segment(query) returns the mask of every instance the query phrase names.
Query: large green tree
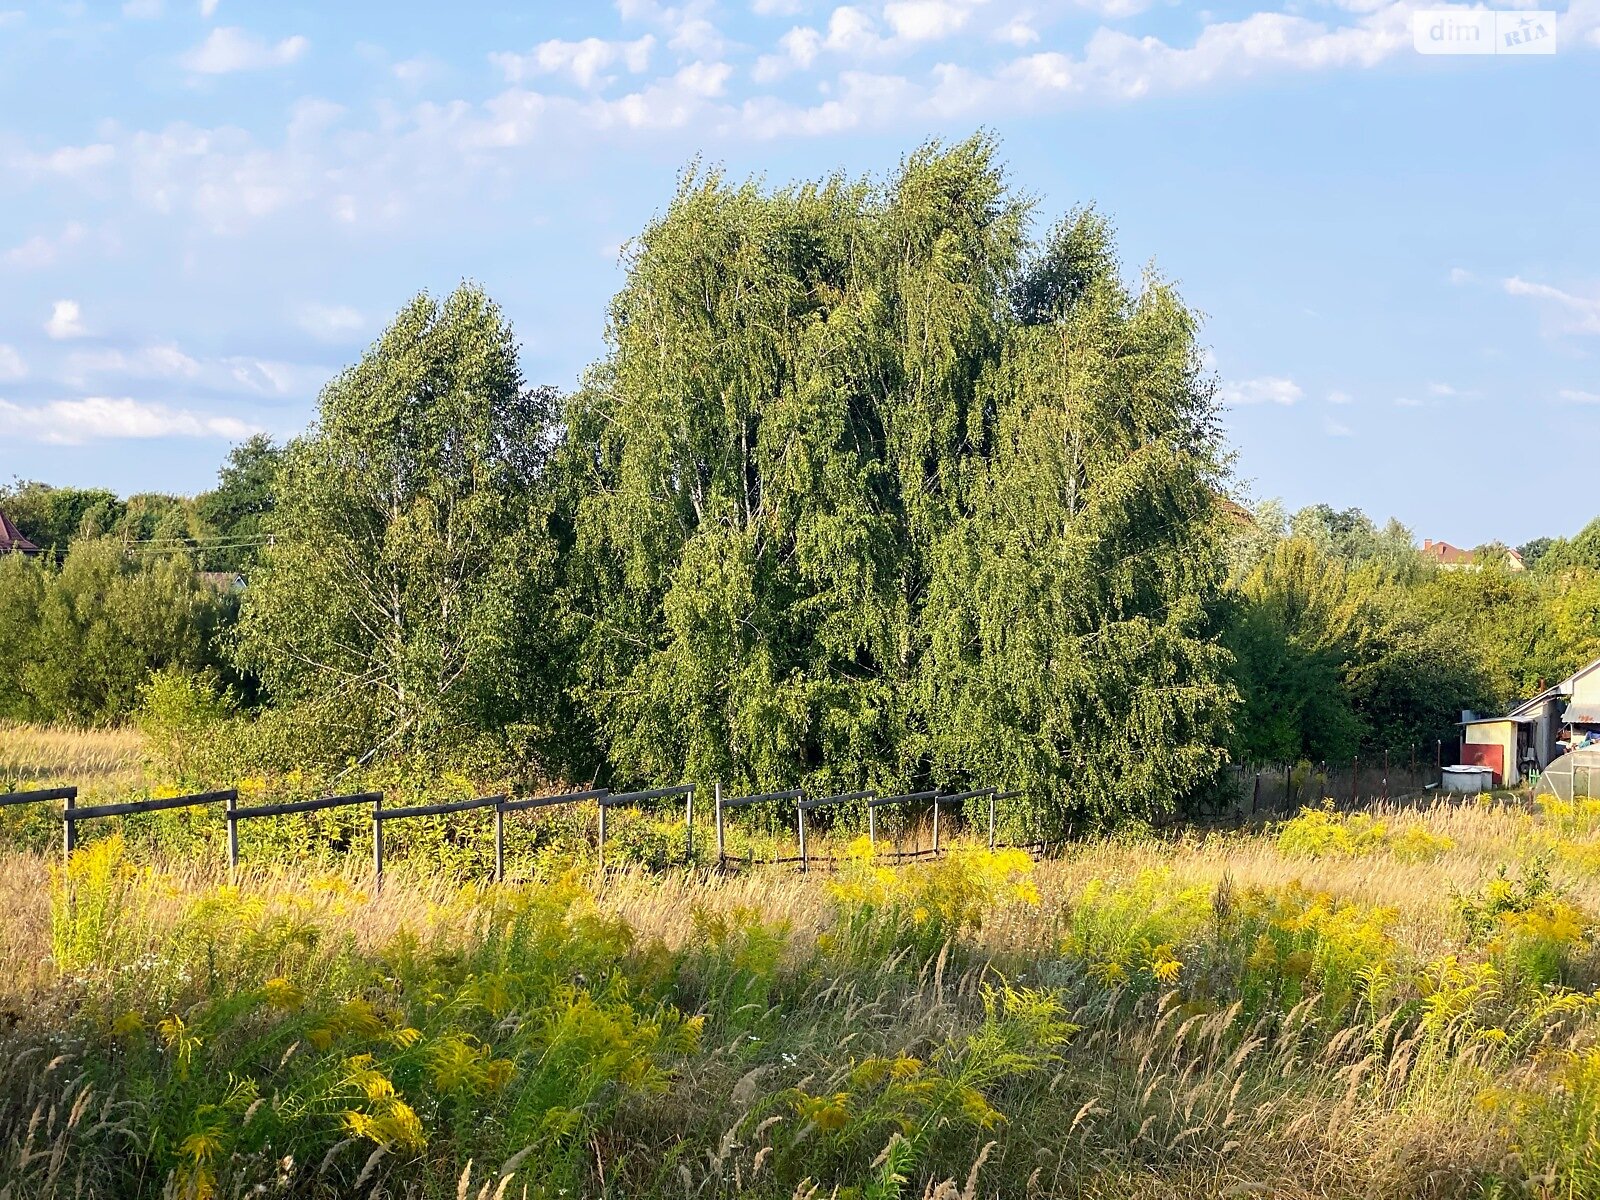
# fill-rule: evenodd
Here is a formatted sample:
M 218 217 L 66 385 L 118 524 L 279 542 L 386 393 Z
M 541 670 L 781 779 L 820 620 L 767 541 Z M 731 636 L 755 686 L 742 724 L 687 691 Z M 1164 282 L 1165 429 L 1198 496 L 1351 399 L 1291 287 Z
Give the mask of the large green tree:
M 1213 778 L 1221 764 L 1235 698 L 1217 642 L 1213 610 L 1223 576 L 1217 492 L 1224 480 L 1212 385 L 1203 373 L 1193 317 L 1170 286 L 1151 276 L 1136 293 L 1119 278 L 1109 228 L 1094 211 L 1080 211 L 1055 228 L 1023 278 L 1017 321 L 1008 324 L 998 360 L 987 368 L 962 472 L 959 512 L 935 546 L 932 588 L 922 618 L 929 640 L 920 675 L 938 775 L 1020 782 L 1031 792 L 1030 810 L 1045 832 L 1081 812 L 1099 820 L 1162 815 Z
M 839 179 L 774 192 L 696 172 L 632 249 L 628 282 L 612 308 L 610 353 L 572 404 L 564 455 L 574 542 L 567 587 L 583 698 L 614 769 L 623 777 L 720 777 L 734 786 L 836 787 L 998 779 L 1032 787 L 1056 811 L 1164 810 L 1215 772 L 1230 696 L 1208 621 L 1218 459 L 1209 388 L 1199 375 L 1192 320 L 1170 289 L 1153 281 L 1136 297 L 1118 282 L 1104 225 L 1090 213 L 1070 221 L 1024 269 L 1027 207 L 1008 187 L 986 138 L 914 152 L 884 184 Z
M 511 331 L 497 308 L 475 287 L 463 285 L 442 301 L 422 294 L 405 307 L 360 362 L 326 385 L 313 429 L 289 445 L 275 474 L 275 501 L 261 525 L 272 540 L 246 589 L 236 651 L 239 665 L 258 676 L 273 699 L 315 735 L 297 747 L 306 757 L 371 759 L 407 752 L 446 753 L 481 733 L 518 725 L 544 682 L 523 665 L 538 644 L 541 586 L 550 569 L 551 543 L 544 522 L 542 470 L 549 443 L 555 395 L 524 384 Z

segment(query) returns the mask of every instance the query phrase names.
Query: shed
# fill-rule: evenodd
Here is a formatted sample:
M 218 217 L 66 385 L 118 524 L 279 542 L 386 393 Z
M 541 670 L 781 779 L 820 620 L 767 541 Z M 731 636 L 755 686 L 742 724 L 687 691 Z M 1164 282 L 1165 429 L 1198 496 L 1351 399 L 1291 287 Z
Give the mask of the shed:
M 1463 764 L 1484 767 L 1493 772 L 1495 786 L 1512 786 L 1520 781 L 1521 750 L 1536 722 L 1533 718 L 1505 716 L 1501 717 L 1468 717 L 1462 721 L 1463 735 L 1461 758 Z

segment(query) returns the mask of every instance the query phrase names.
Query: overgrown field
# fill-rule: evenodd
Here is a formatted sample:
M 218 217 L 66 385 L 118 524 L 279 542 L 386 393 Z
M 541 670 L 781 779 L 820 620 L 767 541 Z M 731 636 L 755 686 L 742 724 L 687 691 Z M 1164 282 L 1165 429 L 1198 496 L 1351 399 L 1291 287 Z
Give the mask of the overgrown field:
M 1588 1196 L 1600 1193 L 1600 1026 L 1594 924 L 1600 909 L 1600 803 L 1546 812 L 1502 801 L 1349 815 L 1315 811 L 1264 832 L 1090 843 L 1055 861 L 966 848 L 937 863 L 890 870 L 861 853 L 838 873 L 626 871 L 599 887 L 591 869 L 492 888 L 411 866 L 375 890 L 351 857 L 340 870 L 261 861 L 231 885 L 209 859 L 103 835 L 63 868 L 33 849 L 0 860 L 0 1194 L 8 1196 L 1027 1196 Z

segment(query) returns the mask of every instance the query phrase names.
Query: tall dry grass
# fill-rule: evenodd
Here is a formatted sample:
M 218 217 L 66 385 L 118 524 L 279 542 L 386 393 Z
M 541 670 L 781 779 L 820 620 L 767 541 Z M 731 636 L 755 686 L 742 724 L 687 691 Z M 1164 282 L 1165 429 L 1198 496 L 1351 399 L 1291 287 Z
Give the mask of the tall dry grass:
M 895 869 L 860 859 L 833 871 L 638 871 L 494 889 L 406 862 L 378 887 L 358 859 L 331 874 L 288 862 L 252 864 L 233 882 L 213 859 L 111 858 L 69 880 L 37 854 L 0 857 L 0 1058 L 24 1065 L 0 1073 L 0 1185 L 15 1195 L 394 1195 L 797 1196 L 1240 1196 L 1333 1197 L 1584 1196 L 1600 1186 L 1595 917 L 1600 911 L 1600 811 L 1549 812 L 1514 804 L 1441 804 L 1308 818 L 1288 828 L 1089 843 L 1037 865 L 964 847 L 956 861 Z M 267 1154 L 222 1084 L 246 1080 L 280 1126 Z M 369 1044 L 332 1017 L 358 1001 L 376 1013 Z M 479 1083 L 460 1094 L 436 1065 L 452 1054 Z M 211 1151 L 207 1107 L 228 1113 Z M 407 1021 L 416 1045 L 389 1038 Z
M 144 785 L 143 741 L 136 729 L 124 727 L 102 729 L 0 722 L 0 790 L 27 790 L 52 786 L 76 785 L 88 792 L 133 791 Z

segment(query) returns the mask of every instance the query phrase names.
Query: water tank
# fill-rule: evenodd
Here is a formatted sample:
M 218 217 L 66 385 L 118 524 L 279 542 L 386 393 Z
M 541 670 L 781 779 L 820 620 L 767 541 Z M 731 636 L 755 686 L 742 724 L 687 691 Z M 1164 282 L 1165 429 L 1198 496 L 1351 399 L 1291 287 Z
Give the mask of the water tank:
M 1462 765 L 1443 768 L 1443 791 L 1476 794 L 1492 790 L 1493 786 L 1493 773 L 1491 768 L 1473 765 Z

